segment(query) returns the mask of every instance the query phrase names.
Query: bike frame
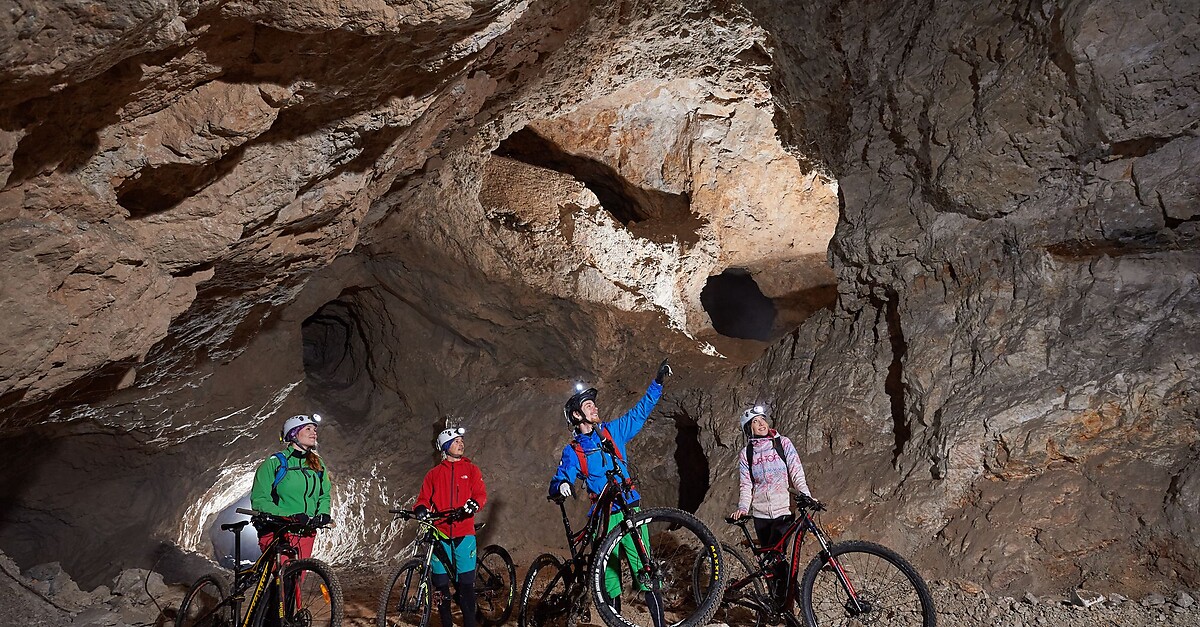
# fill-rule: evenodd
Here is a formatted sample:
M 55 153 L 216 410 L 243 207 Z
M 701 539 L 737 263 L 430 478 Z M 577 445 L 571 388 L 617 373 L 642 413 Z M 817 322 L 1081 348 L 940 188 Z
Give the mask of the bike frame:
M 631 477 L 627 479 L 613 458 L 613 467 L 605 472 L 607 483 L 592 504 L 592 509 L 584 526 L 578 533 L 573 532 L 565 504 L 565 497 L 547 497 L 559 505 L 566 534 L 567 545 L 571 555 L 569 575 L 571 585 L 589 571 L 595 559 L 597 550 L 606 533 L 599 533 L 601 521 L 611 515 L 614 504 L 623 515 L 622 525 L 628 525 L 632 514 L 631 507 L 625 497 L 625 487 L 634 485 Z M 642 545 L 640 534 L 633 534 L 636 547 L 641 555 L 644 568 L 649 568 L 651 563 L 649 547 Z M 605 441 L 601 451 L 611 458 L 616 457 L 608 449 L 610 445 Z
M 230 594 L 217 605 L 214 612 L 228 605 L 232 607 L 237 623 L 242 627 L 249 627 L 255 622 L 256 614 L 265 610 L 263 603 L 268 586 L 273 582 L 276 587 L 278 604 L 277 609 L 281 621 L 286 614 L 283 591 L 283 581 L 278 575 L 281 571 L 283 555 L 294 559 L 297 555 L 297 550 L 286 541 L 287 536 L 296 534 L 281 530 L 275 534 L 272 541 L 255 562 L 249 568 L 241 569 L 241 530 L 251 522 L 249 520 L 221 526 L 222 530 L 234 532 L 234 581 Z M 247 604 L 245 616 L 242 615 L 243 594 L 253 586 L 253 592 Z
M 831 559 L 829 549 L 830 544 L 824 532 L 813 519 L 808 509 L 802 507 L 798 518 L 790 523 L 780 540 L 772 547 L 759 547 L 753 540 L 747 527 L 751 519 L 745 518 L 731 522 L 741 529 L 759 564 L 759 571 L 742 580 L 729 583 L 728 590 L 738 590 L 753 579 L 760 577 L 766 580 L 773 578 L 768 567 L 768 561 L 772 555 L 777 555 L 779 559 L 784 559 L 788 543 L 792 542 L 791 558 L 789 562 L 787 589 L 783 605 L 777 608 L 767 608 L 791 615 L 797 603 L 797 585 L 800 562 L 800 554 L 806 534 L 811 531 L 821 547 L 819 555 L 835 569 L 838 578 L 854 609 L 854 613 L 860 613 L 862 609 L 855 590 L 841 566 L 836 560 Z
M 439 514 L 435 513 L 428 519 L 423 520 L 414 516 L 409 516 L 410 512 L 405 512 L 401 510 L 393 510 L 393 513 L 404 515 L 408 519 L 416 522 L 420 527 L 420 532 L 417 539 L 418 546 L 424 546 L 422 561 L 423 567 L 421 579 L 418 589 L 418 599 L 426 599 L 425 590 L 429 591 L 428 597 L 432 607 L 436 600 L 433 596 L 434 591 L 429 589 L 432 582 L 432 573 L 431 566 L 434 552 L 440 550 L 444 551 L 437 540 L 449 540 L 449 536 L 435 526 L 434 522 L 448 517 L 450 512 Z M 449 556 L 439 555 L 446 564 L 450 563 Z

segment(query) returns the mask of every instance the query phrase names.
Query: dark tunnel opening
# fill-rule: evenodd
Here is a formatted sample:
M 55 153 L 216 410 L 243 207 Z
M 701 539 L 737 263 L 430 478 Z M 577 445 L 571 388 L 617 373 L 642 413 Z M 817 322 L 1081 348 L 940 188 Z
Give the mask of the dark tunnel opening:
M 674 457 L 681 480 L 679 485 L 678 508 L 694 514 L 703 502 L 711 485 L 710 468 L 709 462 L 700 442 L 700 425 L 683 409 L 668 415 L 674 419 L 676 428 L 675 449 Z
M 343 294 L 342 298 L 327 303 L 303 322 L 301 328 L 303 365 L 309 390 L 314 397 L 321 398 L 326 410 L 340 418 L 366 415 L 374 399 L 375 385 L 371 370 L 370 345 L 367 338 L 371 322 L 363 320 L 360 308 L 352 296 Z
M 777 313 L 774 302 L 763 294 L 750 273 L 744 269 L 730 268 L 718 275 L 710 276 L 701 292 L 700 298 L 701 304 L 710 317 L 714 330 L 727 337 L 769 341 Z
M 348 303 L 341 301 L 331 301 L 302 323 L 303 362 L 306 375 L 327 388 L 336 390 L 350 387 L 365 373 L 367 365 L 367 346 L 360 321 L 353 307 Z

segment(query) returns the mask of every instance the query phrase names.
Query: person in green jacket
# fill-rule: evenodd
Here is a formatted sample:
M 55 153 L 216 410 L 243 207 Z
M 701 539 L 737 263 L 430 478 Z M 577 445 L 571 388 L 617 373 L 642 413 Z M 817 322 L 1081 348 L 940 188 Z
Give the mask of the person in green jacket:
M 289 445 L 285 449 L 265 459 L 256 470 L 251 491 L 251 508 L 257 511 L 308 523 L 314 528 L 330 524 L 330 500 L 331 484 L 329 474 L 317 450 L 317 425 L 321 416 L 314 414 L 292 416 L 285 421 L 281 431 L 281 440 Z M 298 549 L 300 558 L 311 557 L 314 535 L 296 536 L 288 534 L 287 541 Z M 274 529 L 259 528 L 259 546 L 263 551 L 274 539 Z

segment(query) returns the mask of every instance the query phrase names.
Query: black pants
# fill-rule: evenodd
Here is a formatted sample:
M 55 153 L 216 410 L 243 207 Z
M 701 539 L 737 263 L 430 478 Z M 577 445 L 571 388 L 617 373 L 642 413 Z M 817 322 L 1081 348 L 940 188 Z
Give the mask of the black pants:
M 472 571 L 459 573 L 455 585 L 455 597 L 463 613 L 463 627 L 476 627 L 476 597 L 474 588 L 476 571 Z M 451 609 L 450 574 L 442 574 L 432 573 L 432 584 L 440 594 L 440 603 L 438 608 L 442 627 L 453 627 Z
M 783 539 L 788 526 L 794 521 L 794 517 L 791 513 L 774 519 L 754 517 L 753 521 L 756 534 L 758 536 L 759 546 L 763 548 L 770 548 Z M 786 559 L 774 565 L 773 572 L 773 585 L 770 591 L 778 600 L 785 599 L 787 591 L 788 564 Z M 786 547 L 784 547 L 785 557 L 789 557 L 786 553 Z

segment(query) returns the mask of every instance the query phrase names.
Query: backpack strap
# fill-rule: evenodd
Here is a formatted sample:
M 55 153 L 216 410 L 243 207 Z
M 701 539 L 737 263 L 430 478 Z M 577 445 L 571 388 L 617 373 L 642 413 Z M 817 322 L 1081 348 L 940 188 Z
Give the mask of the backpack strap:
M 276 471 L 271 490 L 271 496 L 275 505 L 278 505 L 280 498 L 277 489 L 277 487 L 285 475 L 288 469 L 288 463 L 286 455 L 282 452 L 278 452 L 273 455 L 279 462 L 279 466 Z
M 787 459 L 781 437 L 777 435 L 772 438 L 774 447 L 779 457 L 783 462 L 786 470 L 790 471 L 787 466 Z M 748 466 L 752 468 L 753 464 L 753 459 L 754 447 L 753 445 L 754 439 L 752 438 L 747 440 L 746 457 Z M 753 480 L 753 475 L 751 471 L 752 482 Z
M 571 445 L 577 457 L 581 472 L 585 477 L 589 476 L 587 457 L 582 446 L 578 441 L 573 439 Z M 614 452 L 618 460 L 624 462 L 623 455 L 620 450 L 616 445 L 606 425 L 602 424 L 597 431 L 602 439 L 612 443 Z M 591 495 L 593 502 L 596 498 L 596 495 Z

